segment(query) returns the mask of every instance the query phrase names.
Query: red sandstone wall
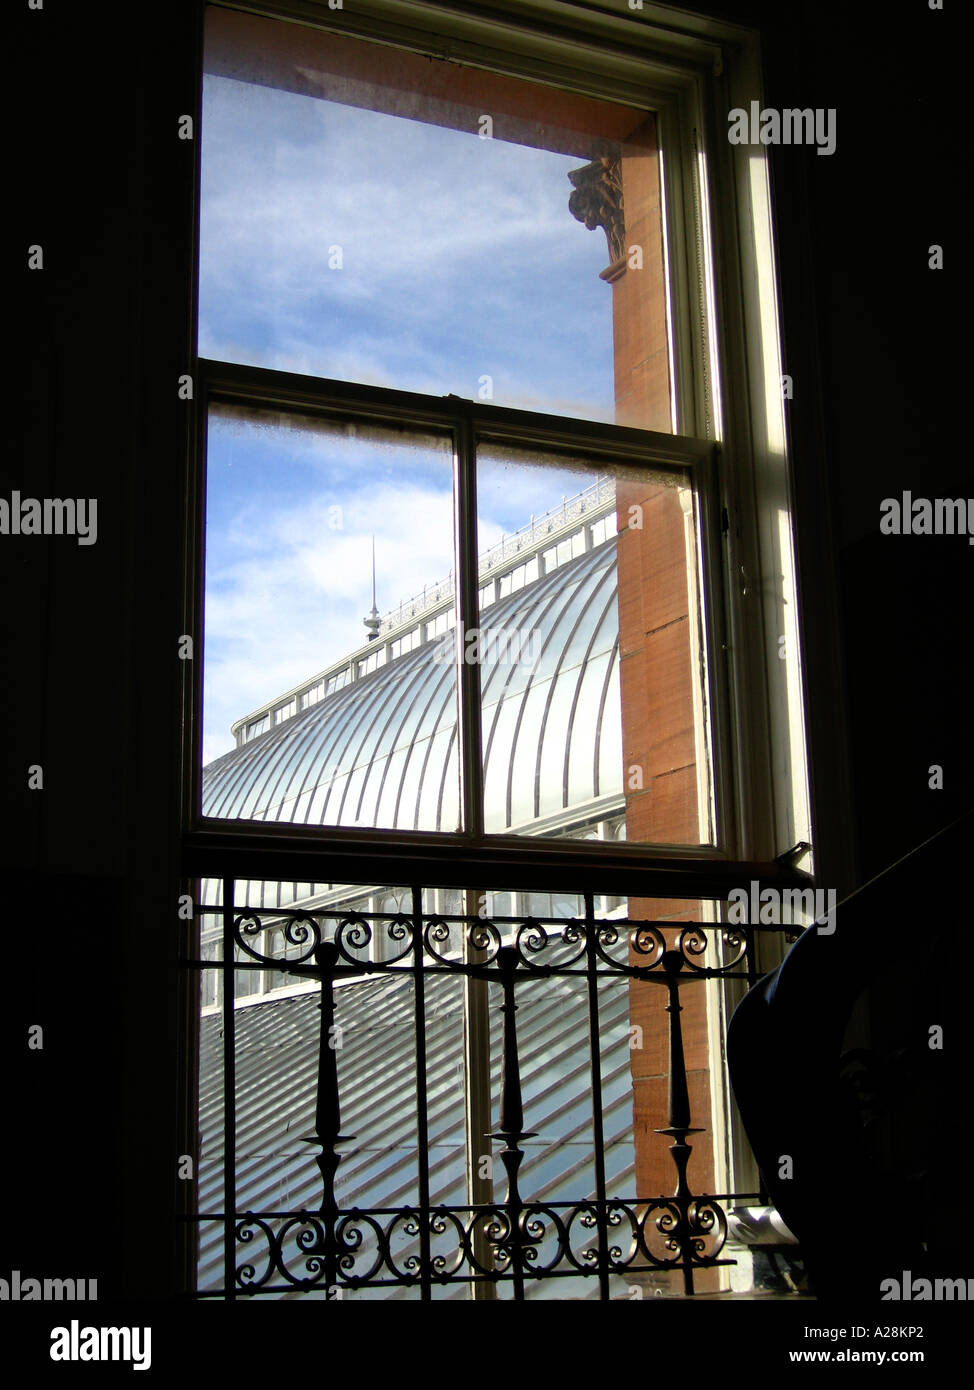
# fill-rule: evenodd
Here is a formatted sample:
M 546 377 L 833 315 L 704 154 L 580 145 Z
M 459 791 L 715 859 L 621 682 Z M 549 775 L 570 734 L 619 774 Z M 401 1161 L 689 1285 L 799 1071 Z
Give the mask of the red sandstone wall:
M 617 490 L 620 651 L 624 770 L 628 787 L 630 767 L 641 768 L 642 787 L 626 791 L 628 840 L 695 845 L 702 838 L 698 817 L 687 559 L 684 514 L 677 488 L 621 480 Z M 647 153 L 623 157 L 623 181 L 627 254 L 632 246 L 642 247 L 642 269 L 627 268 L 612 282 L 617 422 L 669 432 L 671 421 L 658 170 L 652 126 L 642 131 Z M 631 1050 L 637 1193 L 645 1198 L 674 1191 L 677 1173 L 669 1153 L 670 1138 L 653 1132 L 667 1124 L 668 1024 L 664 986 L 637 982 L 630 989 L 631 1022 L 641 1029 L 642 1047 Z M 704 989 L 702 981 L 681 989 L 683 1035 L 692 1119 L 706 1131 L 691 1137 L 693 1149 L 687 1176 L 695 1192 L 714 1190 L 708 1041 Z M 633 918 L 698 920 L 698 903 L 630 899 L 629 912 Z M 630 527 L 631 507 L 642 508 L 642 530 Z M 715 1275 L 698 1279 L 699 1288 L 715 1283 Z

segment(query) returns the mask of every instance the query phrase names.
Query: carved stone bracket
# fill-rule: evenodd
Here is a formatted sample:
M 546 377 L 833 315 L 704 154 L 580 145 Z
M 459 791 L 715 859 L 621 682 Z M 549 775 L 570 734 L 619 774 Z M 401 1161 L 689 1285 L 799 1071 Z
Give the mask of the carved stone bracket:
M 625 257 L 625 222 L 621 165 L 618 155 L 601 155 L 580 169 L 569 171 L 568 176 L 574 189 L 569 199 L 569 211 L 590 230 L 601 226 L 606 232 L 611 269 Z

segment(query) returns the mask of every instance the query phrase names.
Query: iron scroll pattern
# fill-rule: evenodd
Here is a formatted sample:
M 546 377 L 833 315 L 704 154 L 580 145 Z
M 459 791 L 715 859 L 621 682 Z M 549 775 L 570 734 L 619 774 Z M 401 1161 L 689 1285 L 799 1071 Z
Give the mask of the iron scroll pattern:
M 331 912 L 295 913 L 247 911 L 233 916 L 233 944 L 243 954 L 235 965 L 286 970 L 298 977 L 321 978 L 322 971 L 315 952 L 325 943 L 335 948 L 334 963 L 327 966 L 334 979 L 413 968 L 418 945 L 429 959 L 422 966 L 428 973 L 442 970 L 490 979 L 503 951 L 515 951 L 515 968 L 534 975 L 588 975 L 587 947 L 591 943 L 597 975 L 628 976 L 634 979 L 661 979 L 674 968 L 702 978 L 754 978 L 750 960 L 755 928 L 745 925 L 664 922 L 624 919 L 545 918 L 530 916 L 482 918 L 453 914 L 423 914 L 421 924 L 406 913 Z M 297 948 L 285 956 L 268 954 L 253 943 L 273 925 L 280 932 L 287 947 Z M 705 962 L 716 938 L 724 951 L 719 965 Z M 383 940 L 384 956 L 377 961 L 368 954 L 377 938 Z M 473 962 L 458 952 L 460 930 L 464 944 L 478 956 Z M 336 929 L 329 934 L 320 923 L 334 920 Z M 636 958 L 623 959 L 620 948 Z M 668 944 L 666 936 L 676 934 L 676 941 Z
M 524 1202 L 515 1221 L 505 1204 L 465 1207 L 432 1206 L 425 1214 L 414 1208 L 356 1209 L 340 1213 L 332 1229 L 317 1212 L 250 1212 L 237 1219 L 235 1234 L 244 1258 L 235 1271 L 239 1293 L 319 1292 L 333 1298 L 339 1289 L 423 1284 L 424 1276 L 433 1283 L 507 1283 L 518 1285 L 547 1278 L 596 1278 L 601 1273 L 627 1278 L 657 1270 L 684 1270 L 683 1227 L 693 1240 L 692 1267 L 701 1269 L 729 1262 L 716 1259 L 727 1235 L 726 1218 L 717 1200 L 705 1197 L 693 1201 L 685 1217 L 675 1197 L 640 1203 L 611 1200 L 600 1213 L 596 1202 Z M 426 1271 L 416 1251 L 424 1224 L 432 1246 L 439 1242 L 450 1249 L 432 1253 Z M 483 1242 L 491 1255 L 486 1261 L 478 1253 Z M 599 1241 L 600 1227 L 608 1243 Z
M 543 1278 L 598 1279 L 600 1298 L 608 1298 L 612 1275 L 630 1281 L 656 1271 L 677 1272 L 686 1294 L 694 1293 L 694 1272 L 732 1262 L 720 1257 L 728 1232 L 721 1197 L 692 1193 L 687 1178 L 691 1134 L 703 1132 L 691 1122 L 681 1024 L 680 990 L 713 977 L 756 979 L 753 926 L 596 918 L 592 895 L 585 895 L 585 917 L 564 919 L 423 913 L 421 889 L 413 890 L 413 913 L 239 911 L 233 907 L 233 881 L 224 881 L 224 956 L 230 971 L 272 969 L 318 985 L 320 1021 L 314 1133 L 303 1137 L 314 1149 L 322 1184 L 318 1210 L 201 1212 L 195 1219 L 224 1223 L 228 1297 L 303 1292 L 331 1299 L 367 1286 L 414 1285 L 428 1298 L 435 1284 L 510 1284 L 509 1295 L 521 1300 L 529 1283 Z M 420 1203 L 396 1208 L 340 1209 L 335 1193 L 342 1146 L 355 1138 L 340 1132 L 338 1050 L 329 1044 L 335 1024 L 334 986 L 345 979 L 411 973 L 419 991 L 426 976 L 440 974 L 484 980 L 500 993 L 503 1027 L 499 1128 L 491 1135 L 507 1177 L 506 1198 L 477 1206 L 434 1205 L 420 1180 Z M 525 979 L 583 976 L 589 987 L 596 1196 L 575 1202 L 533 1201 L 520 1193 L 518 1177 L 529 1132 L 523 1115 L 517 1040 L 517 988 Z M 669 1090 L 667 1123 L 655 1131 L 670 1138 L 677 1185 L 671 1195 L 622 1200 L 607 1196 L 602 1146 L 597 990 L 609 979 L 654 982 L 665 990 L 669 1027 Z M 271 931 L 282 954 L 266 950 Z M 213 969 L 213 960 L 191 963 Z

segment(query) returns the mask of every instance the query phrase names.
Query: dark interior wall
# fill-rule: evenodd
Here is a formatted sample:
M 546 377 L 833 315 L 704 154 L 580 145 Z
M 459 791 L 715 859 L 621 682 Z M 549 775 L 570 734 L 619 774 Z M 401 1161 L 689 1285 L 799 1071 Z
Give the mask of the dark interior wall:
M 4 617 L 4 877 L 12 964 L 3 1018 L 8 1140 L 3 1146 L 3 1189 L 17 1196 L 0 1236 L 0 1267 L 36 1276 L 97 1278 L 100 1297 L 123 1292 L 164 1293 L 171 1288 L 176 1156 L 186 1147 L 178 1111 L 175 989 L 180 665 L 176 641 L 184 629 L 180 576 L 184 510 L 185 405 L 177 399 L 177 377 L 187 369 L 195 146 L 177 138 L 178 117 L 196 111 L 194 5 L 88 5 L 49 0 L 40 11 L 20 6 L 15 47 L 24 137 L 12 143 L 14 198 L 11 213 L 19 315 L 13 327 L 15 444 L 1 464 L 3 496 L 97 498 L 97 541 L 81 547 L 72 537 L 3 536 Z M 27 1049 L 27 1029 L 44 1027 L 43 1051 Z M 30 245 L 43 247 L 43 270 L 25 268 Z M 43 769 L 43 790 L 28 789 L 28 766 Z
M 857 879 L 867 881 L 974 804 L 970 700 L 963 675 L 974 583 L 974 550 L 962 537 L 881 535 L 880 502 L 889 497 L 972 498 L 974 467 L 957 431 L 964 387 L 955 319 L 958 305 L 957 150 L 944 107 L 945 95 L 958 80 L 958 6 L 932 12 L 924 0 L 892 5 L 866 0 L 842 4 L 803 0 L 793 4 L 703 5 L 702 10 L 761 27 L 767 106 L 835 109 L 837 142 L 832 156 L 781 146 L 771 150 L 781 281 L 786 371 L 793 376 L 794 398 L 788 406 L 793 452 L 806 474 L 798 489 L 800 566 L 808 572 L 828 538 L 803 523 L 803 502 L 827 495 L 834 541 L 850 768 L 853 789 Z M 816 662 L 817 599 L 806 583 L 803 594 L 809 661 Z M 930 270 L 928 247 L 943 245 L 945 269 Z M 943 766 L 943 790 L 929 788 L 929 768 Z M 818 717 L 841 718 L 839 708 Z
M 79 547 L 72 538 L 0 537 L 4 582 L 4 878 L 7 891 L 8 1002 L 3 1014 L 9 1138 L 3 1147 L 3 1189 L 18 1199 L 2 1234 L 1 1271 L 98 1278 L 101 1292 L 165 1294 L 177 1277 L 170 1258 L 176 1158 L 184 1147 L 178 1093 L 175 987 L 179 705 L 185 415 L 175 385 L 186 364 L 194 146 L 176 139 L 178 116 L 195 110 L 194 4 L 48 3 L 21 15 L 16 64 L 24 80 L 11 221 L 20 313 L 13 326 L 15 446 L 0 465 L 3 495 L 98 497 L 98 544 Z M 869 877 L 956 816 L 971 800 L 971 739 L 963 676 L 974 551 L 960 538 L 879 536 L 879 501 L 907 489 L 929 497 L 971 495 L 961 424 L 965 399 L 949 336 L 960 251 L 948 235 L 953 163 L 939 104 L 951 52 L 959 52 L 955 13 L 930 12 L 919 2 L 895 11 L 880 3 L 724 7 L 724 13 L 764 24 L 768 104 L 836 107 L 838 146 L 833 157 L 776 149 L 773 159 L 788 370 L 796 382 L 790 417 L 796 453 L 811 461 L 805 477 L 829 499 L 836 548 L 845 706 L 824 717 L 847 720 L 860 878 Z M 927 246 L 944 243 L 946 270 L 927 270 Z M 22 270 L 31 244 L 44 246 L 44 271 Z M 927 790 L 927 768 L 943 764 L 944 791 Z M 44 1026 L 44 1051 L 27 1050 L 27 1028 Z M 804 593 L 815 659 L 816 596 Z M 43 766 L 44 790 L 28 790 L 28 765 Z M 800 537 L 803 559 L 817 544 L 807 528 Z

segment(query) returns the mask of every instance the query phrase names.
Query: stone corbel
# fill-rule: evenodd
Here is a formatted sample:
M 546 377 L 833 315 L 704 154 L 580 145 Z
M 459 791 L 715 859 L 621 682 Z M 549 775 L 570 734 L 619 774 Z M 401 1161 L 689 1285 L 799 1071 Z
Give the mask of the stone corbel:
M 626 268 L 625 245 L 625 223 L 621 163 L 619 155 L 605 154 L 597 157 L 580 169 L 569 171 L 568 176 L 574 190 L 569 198 L 569 211 L 591 231 L 601 226 L 606 232 L 610 264 L 601 274 L 601 278 L 611 282 L 620 276 Z

